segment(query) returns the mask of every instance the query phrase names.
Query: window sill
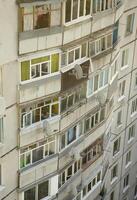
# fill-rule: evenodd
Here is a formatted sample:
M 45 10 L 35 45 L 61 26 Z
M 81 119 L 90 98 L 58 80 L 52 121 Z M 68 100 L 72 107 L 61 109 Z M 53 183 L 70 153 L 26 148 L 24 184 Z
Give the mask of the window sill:
M 132 162 L 131 161 L 127 163 L 125 167 L 126 170 L 129 166 L 130 166 Z
M 84 20 L 87 20 L 92 18 L 92 16 L 91 15 L 87 15 L 87 16 L 80 17 L 79 19 L 73 20 L 70 22 L 66 22 L 64 23 L 65 27 L 70 27 L 68 26 L 75 25 L 77 23 L 83 23 Z
M 129 139 L 127 143 L 130 144 L 134 139 L 134 137 L 130 138 L 132 139 Z
M 135 112 L 131 114 L 131 118 L 132 118 L 137 115 L 137 114 L 136 110 Z
M 112 186 L 118 179 L 118 177 L 116 177 L 112 179 L 111 184 Z
M 127 186 L 123 189 L 123 193 L 124 193 L 128 190 L 130 186 L 129 185 Z
M 121 95 L 118 99 L 118 102 L 120 102 L 124 100 L 125 98 L 124 94 L 122 97 Z
M 128 68 L 128 65 L 124 65 L 123 67 L 122 65 L 120 70 L 122 71 Z
M 5 188 L 5 186 L 4 185 L 0 185 L 0 192 L 2 192 Z
M 113 160 L 114 159 L 119 155 L 120 151 L 116 152 L 113 156 Z

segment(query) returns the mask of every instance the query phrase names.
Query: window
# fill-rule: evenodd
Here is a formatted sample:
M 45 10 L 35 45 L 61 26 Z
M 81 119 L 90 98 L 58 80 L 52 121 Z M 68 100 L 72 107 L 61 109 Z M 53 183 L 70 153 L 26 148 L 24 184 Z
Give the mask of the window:
M 65 183 L 66 183 L 68 179 L 70 179 L 73 175 L 74 177 L 74 174 L 78 172 L 81 168 L 81 161 L 79 160 L 77 161 L 76 161 L 70 166 L 62 172 L 61 173 L 59 176 L 59 188 Z
M 110 196 L 110 200 L 114 200 L 114 192 L 115 191 L 111 192 Z
M 136 113 L 137 109 L 137 98 L 132 101 L 131 110 L 131 115 L 135 113 Z
M 53 136 L 46 139 L 46 140 L 35 143 L 30 145 L 26 147 L 21 148 L 20 151 L 20 168 L 23 168 L 29 166 L 34 163 L 36 163 L 36 162 L 45 158 L 48 156 L 55 154 L 55 136 Z
M 131 161 L 131 151 L 129 151 L 128 153 L 127 151 L 126 158 L 126 167 Z
M 95 13 L 101 12 L 102 11 L 107 10 L 112 8 L 112 0 L 93 0 L 92 8 L 92 12 Z
M 22 8 L 22 18 L 23 24 L 22 31 L 25 31 L 37 29 L 50 27 L 50 6 L 48 5 L 41 5 L 37 6 L 31 7 L 26 7 Z
M 117 126 L 120 126 L 122 123 L 122 111 L 120 110 L 117 115 Z
M 67 50 L 67 51 L 62 53 L 61 58 L 61 67 L 63 67 L 74 64 L 74 63 L 81 62 L 81 60 L 82 60 L 87 57 L 87 53 L 88 43 L 86 42 L 84 43 L 83 44 L 72 49 Z
M 73 127 L 69 129 L 64 133 L 60 135 L 60 150 L 61 150 L 63 149 L 76 140 L 80 137 L 83 131 L 79 129 L 82 128 L 83 124 L 82 126 L 82 122 L 79 122 L 78 124 Z
M 85 197 L 94 187 L 95 186 L 101 181 L 101 171 L 99 171 L 96 176 L 91 180 L 93 181 L 91 181 L 83 188 L 82 192 L 82 196 Z
M 111 181 L 113 181 L 116 177 L 117 179 L 118 173 L 118 165 L 117 164 L 112 168 L 111 173 Z
M 65 3 L 65 23 L 72 22 L 79 19 L 82 19 L 82 17 L 87 16 L 89 15 L 90 17 L 91 9 L 91 0 L 67 0 Z
M 119 97 L 125 96 L 124 95 L 125 91 L 126 81 L 124 79 L 121 83 L 120 81 L 119 88 Z
M 129 185 L 129 175 L 128 173 L 124 179 L 123 188 L 124 189 L 126 189 Z
M 61 97 L 61 113 L 65 112 L 66 111 L 78 103 L 82 101 L 81 100 L 85 99 L 86 97 L 86 86 L 85 84 L 83 85 L 79 88 L 75 89 L 75 92 L 74 89 L 72 93 L 70 90 L 68 94 L 67 92 L 64 96 Z
M 122 59 L 121 68 L 128 65 L 129 53 L 129 49 L 126 49 L 122 51 Z
M 84 124 L 84 131 L 85 133 L 95 127 L 101 122 L 105 119 L 105 107 L 104 107 L 102 108 L 101 109 L 101 110 L 97 112 L 93 115 L 92 115 L 89 117 L 85 119 Z
M 134 20 L 135 14 L 134 13 L 127 16 L 127 18 L 126 32 L 127 35 L 132 33 L 133 31 Z
M 31 126 L 31 125 L 44 120 L 59 115 L 59 101 L 57 97 L 54 98 L 46 101 L 43 100 L 41 103 L 33 104 L 31 106 L 22 108 L 21 111 L 21 128 L 25 128 Z
M 107 86 L 109 79 L 108 80 L 109 74 L 109 70 L 110 69 L 106 68 L 93 77 L 88 81 L 87 90 L 87 95 L 90 96 L 92 95 L 99 90 L 103 89 L 106 85 Z
M 98 140 L 94 142 L 96 143 L 94 143 L 89 146 L 82 152 L 81 151 L 82 159 L 82 167 L 85 167 L 92 163 L 102 155 L 103 151 L 103 141 L 101 138 Z
M 89 51 L 90 56 L 92 57 L 101 53 L 105 51 L 106 50 L 110 49 L 112 46 L 112 34 L 113 33 L 109 34 L 98 39 L 92 42 L 90 42 Z
M 120 143 L 121 139 L 119 138 L 114 142 L 113 147 L 113 156 L 117 154 L 120 150 Z
M 128 141 L 132 140 L 134 138 L 135 132 L 135 124 L 133 124 L 133 125 L 129 127 L 128 136 Z
M 134 190 L 134 197 L 137 198 L 137 183 Z
M 37 29 L 48 28 L 53 26 L 57 26 L 60 25 L 60 20 L 61 14 L 60 9 L 60 5 L 56 4 L 42 4 L 44 5 L 40 5 L 25 7 L 20 9 L 20 13 L 21 19 L 20 23 L 22 26 L 20 27 L 20 31 L 28 31 Z M 53 18 L 53 14 L 54 16 L 54 21 Z M 56 21 L 55 19 L 56 17 Z
M 25 81 L 34 79 L 47 76 L 48 75 L 59 71 L 59 54 L 57 53 L 58 54 L 53 54 L 48 56 L 37 58 L 34 59 L 21 62 L 21 81 Z
M 3 118 L 0 118 L 0 143 L 4 142 L 3 141 L 4 129 L 4 122 Z
M 49 181 L 46 181 L 37 185 L 32 188 L 29 188 L 31 189 L 25 191 L 24 194 L 24 200 L 32 200 L 36 199 L 37 200 L 41 200 L 45 197 L 49 196 Z

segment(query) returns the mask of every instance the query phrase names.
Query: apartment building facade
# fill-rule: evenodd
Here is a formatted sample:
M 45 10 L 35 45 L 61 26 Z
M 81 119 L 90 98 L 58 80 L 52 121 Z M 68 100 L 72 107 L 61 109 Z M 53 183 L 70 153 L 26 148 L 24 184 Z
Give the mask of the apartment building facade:
M 0 0 L 0 47 L 0 200 L 132 200 L 137 199 L 137 124 L 137 0 L 130 0 L 19 0 Z

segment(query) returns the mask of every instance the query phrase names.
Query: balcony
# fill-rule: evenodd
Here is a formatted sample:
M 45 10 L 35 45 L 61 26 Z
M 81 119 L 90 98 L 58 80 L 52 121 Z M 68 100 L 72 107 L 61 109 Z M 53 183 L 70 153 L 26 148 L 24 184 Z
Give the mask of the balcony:
M 48 160 L 47 161 L 40 164 L 36 166 L 30 168 L 24 171 L 20 172 L 19 173 L 19 188 L 29 187 L 28 186 L 28 185 L 36 183 L 39 179 L 42 179 L 48 176 L 48 177 L 52 175 L 52 177 L 54 173 L 54 176 L 57 172 L 57 164 L 58 160 L 57 156 L 53 158 Z
M 89 146 L 82 152 L 81 151 L 82 163 L 82 169 L 85 170 L 97 160 L 103 153 L 103 138 L 98 138 L 100 139 L 97 139 L 94 143 Z

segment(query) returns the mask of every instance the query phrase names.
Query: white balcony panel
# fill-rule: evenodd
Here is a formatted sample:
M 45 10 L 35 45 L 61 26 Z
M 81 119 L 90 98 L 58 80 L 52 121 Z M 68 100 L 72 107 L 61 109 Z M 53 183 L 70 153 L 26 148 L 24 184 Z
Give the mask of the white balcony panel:
M 84 22 L 84 23 L 73 26 L 73 27 L 66 30 L 65 29 L 64 36 L 64 44 L 66 44 L 70 42 L 74 42 L 73 41 L 81 38 L 86 36 L 90 34 L 91 27 L 91 23 L 89 20 L 88 22 Z
M 95 32 L 105 28 L 113 25 L 114 21 L 114 17 L 115 17 L 114 13 L 112 13 L 112 10 L 111 12 L 104 16 L 103 16 L 99 14 L 99 16 L 97 15 L 96 14 L 94 18 L 93 16 L 94 22 L 92 28 L 92 32 Z
M 44 96 L 59 92 L 61 89 L 61 78 L 60 74 L 57 74 L 57 75 L 47 78 L 39 80 L 24 84 L 25 85 L 20 85 L 19 92 L 19 103 L 21 103 L 33 100 Z
M 53 173 L 57 171 L 57 166 L 58 158 L 56 157 L 57 158 L 53 158 L 36 166 L 29 169 L 25 171 L 20 174 L 19 183 L 19 188 L 21 188 L 33 183 L 34 183 L 45 176 L 46 176 Z
M 62 42 L 62 33 L 56 33 L 54 34 L 50 34 L 46 36 L 40 36 L 38 35 L 31 37 L 26 38 L 22 36 L 21 38 L 20 36 L 19 43 L 19 54 L 24 54 L 32 52 L 36 52 L 37 51 L 46 49 L 54 47 L 60 46 Z

